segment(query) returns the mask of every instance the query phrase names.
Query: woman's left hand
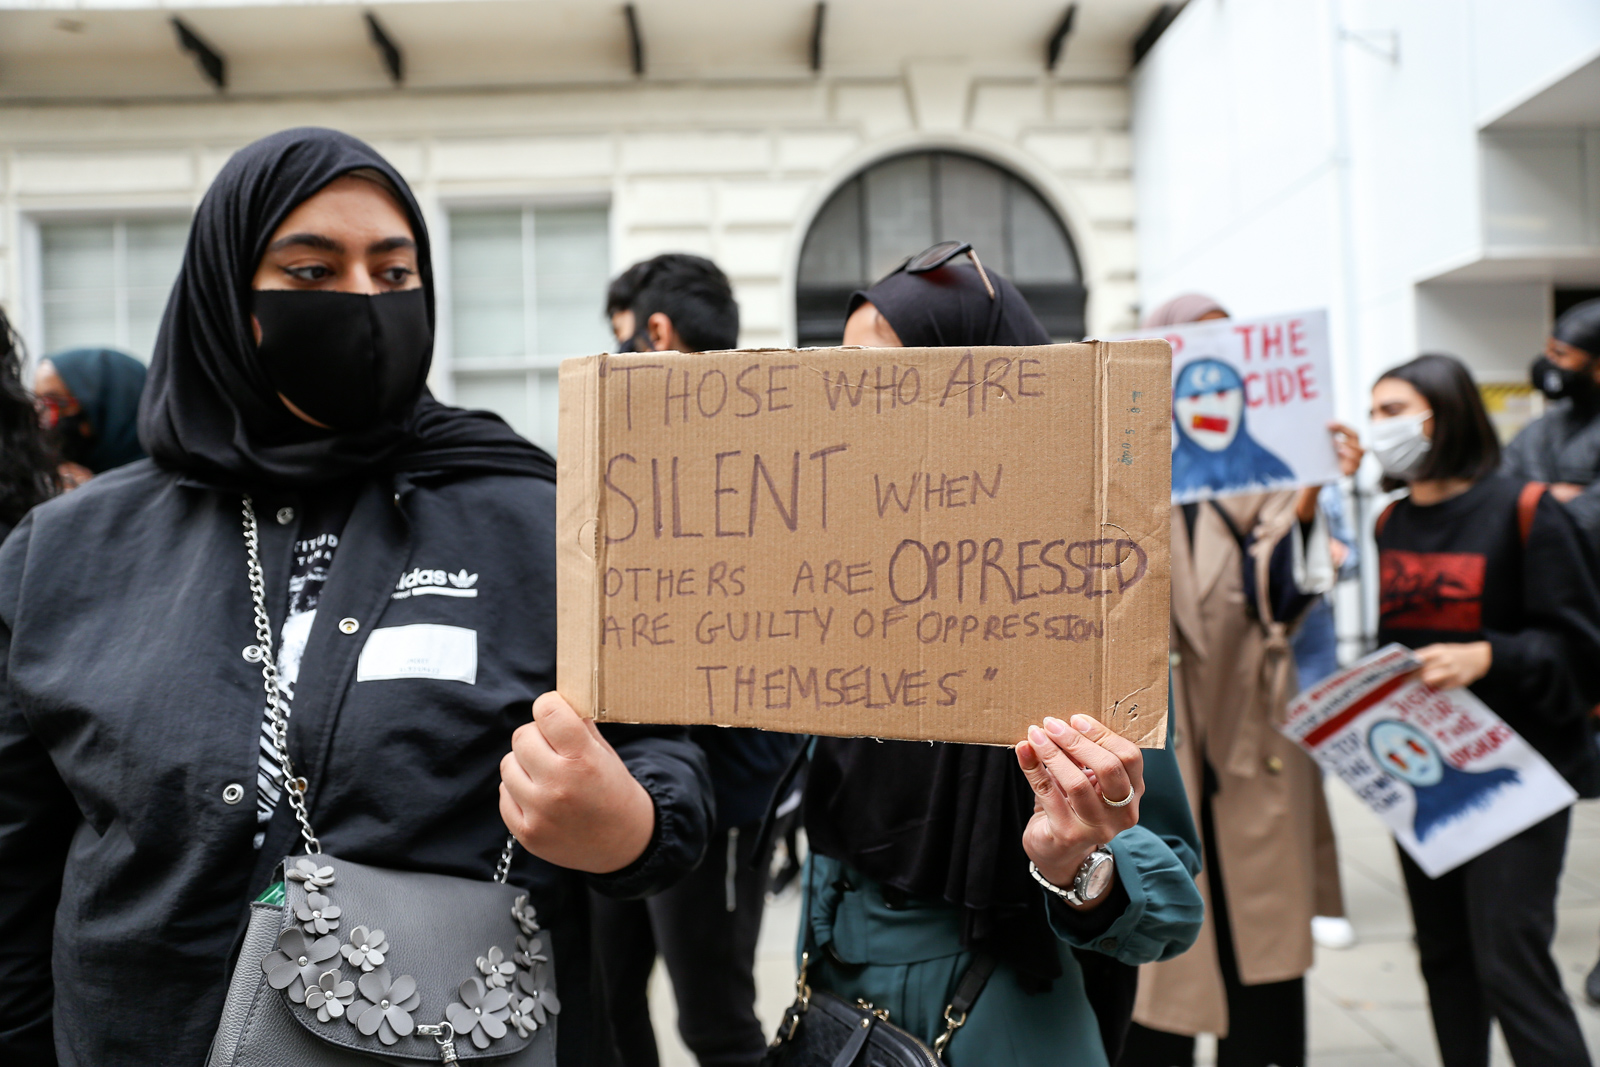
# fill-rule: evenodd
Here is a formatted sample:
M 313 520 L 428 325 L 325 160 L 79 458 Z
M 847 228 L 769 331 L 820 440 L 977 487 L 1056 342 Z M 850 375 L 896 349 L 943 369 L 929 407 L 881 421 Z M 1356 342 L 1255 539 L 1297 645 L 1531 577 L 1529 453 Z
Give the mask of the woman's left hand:
M 1052 717 L 1044 718 L 1044 728 L 1029 726 L 1028 740 L 1016 745 L 1017 759 L 1035 794 L 1035 811 L 1023 833 L 1023 847 L 1042 875 L 1053 884 L 1067 889 L 1090 852 L 1138 823 L 1139 801 L 1144 789 L 1141 749 L 1086 715 L 1076 715 L 1069 724 Z M 1111 807 L 1105 800 L 1119 800 L 1132 794 L 1132 802 L 1122 807 Z
M 1415 656 L 1422 662 L 1421 680 L 1436 691 L 1469 686 L 1486 675 L 1492 663 L 1492 648 L 1487 640 L 1464 643 L 1445 643 L 1429 645 L 1415 651 Z

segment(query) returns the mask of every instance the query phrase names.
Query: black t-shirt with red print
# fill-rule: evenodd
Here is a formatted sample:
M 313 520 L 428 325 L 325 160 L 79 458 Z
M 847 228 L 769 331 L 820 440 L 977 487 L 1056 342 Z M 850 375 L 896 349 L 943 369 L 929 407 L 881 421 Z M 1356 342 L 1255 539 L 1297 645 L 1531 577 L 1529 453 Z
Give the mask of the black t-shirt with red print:
M 1540 751 L 1585 796 L 1600 796 L 1600 760 L 1593 742 L 1591 711 L 1600 700 L 1600 595 L 1589 553 L 1573 520 L 1548 492 L 1537 500 L 1525 540 L 1517 511 L 1524 482 L 1495 474 L 1445 502 L 1423 507 L 1403 498 L 1386 513 L 1376 535 L 1381 568 L 1379 644 L 1396 642 L 1415 649 L 1436 643 L 1490 642 L 1492 657 L 1490 671 L 1470 689 Z

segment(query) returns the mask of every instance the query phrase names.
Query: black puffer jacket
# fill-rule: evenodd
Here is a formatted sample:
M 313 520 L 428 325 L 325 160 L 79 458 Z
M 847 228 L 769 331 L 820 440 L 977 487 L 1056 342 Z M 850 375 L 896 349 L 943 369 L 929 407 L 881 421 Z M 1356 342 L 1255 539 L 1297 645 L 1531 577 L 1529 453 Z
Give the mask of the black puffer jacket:
M 256 773 L 263 706 L 261 669 L 240 653 L 255 642 L 238 493 L 206 487 L 143 460 L 33 511 L 0 549 L 0 1048 L 3 1064 L 200 1065 L 221 1011 L 232 945 L 248 902 L 270 880 L 272 862 L 296 847 L 287 804 L 280 804 L 261 856 L 254 850 Z M 358 489 L 302 661 L 289 728 L 291 753 L 311 784 L 311 818 L 327 852 L 352 861 L 477 878 L 490 877 L 506 832 L 497 810 L 498 763 L 536 695 L 553 687 L 555 654 L 554 485 L 538 478 L 482 474 L 434 485 L 371 476 Z M 713 812 L 703 756 L 680 729 L 609 726 L 607 736 L 656 802 L 656 837 L 638 863 L 611 876 L 585 878 L 518 853 L 510 881 L 530 888 L 554 948 L 561 999 L 560 1063 L 586 1063 L 587 924 L 584 884 L 618 897 L 654 893 L 699 862 Z M 417 678 L 358 681 L 357 658 L 374 631 L 422 623 L 470 629 L 478 655 L 473 682 Z M 281 491 L 255 499 L 273 631 L 282 623 L 300 500 Z M 396 597 L 397 582 L 416 568 L 474 575 L 473 595 Z M 230 783 L 243 787 L 242 802 L 224 800 Z

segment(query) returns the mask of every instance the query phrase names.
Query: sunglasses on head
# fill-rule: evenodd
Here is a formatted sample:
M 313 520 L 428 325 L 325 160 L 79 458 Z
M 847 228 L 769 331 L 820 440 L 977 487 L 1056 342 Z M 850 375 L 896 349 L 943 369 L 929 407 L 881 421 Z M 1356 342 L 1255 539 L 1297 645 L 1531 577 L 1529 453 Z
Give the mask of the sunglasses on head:
M 899 269 L 910 274 L 928 273 L 946 266 L 951 260 L 964 253 L 970 258 L 980 277 L 992 302 L 996 297 L 996 292 L 971 243 L 951 240 L 938 243 L 906 260 Z

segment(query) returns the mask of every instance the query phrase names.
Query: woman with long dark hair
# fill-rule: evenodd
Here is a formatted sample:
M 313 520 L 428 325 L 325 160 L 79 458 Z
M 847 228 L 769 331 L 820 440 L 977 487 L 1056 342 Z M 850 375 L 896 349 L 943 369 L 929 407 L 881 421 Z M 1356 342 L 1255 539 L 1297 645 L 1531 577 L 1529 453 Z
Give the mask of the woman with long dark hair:
M 1590 711 L 1600 700 L 1600 597 L 1580 530 L 1546 486 L 1497 474 L 1501 448 L 1468 368 L 1448 355 L 1424 355 L 1384 373 L 1372 388 L 1371 450 L 1383 467 L 1386 488 L 1410 491 L 1379 516 L 1375 534 L 1381 565 L 1379 642 L 1397 642 L 1415 650 L 1424 682 L 1437 689 L 1468 687 L 1560 771 L 1583 798 L 1600 796 L 1600 761 L 1593 741 Z M 1550 949 L 1556 921 L 1555 903 L 1570 825 L 1566 809 L 1433 880 L 1402 851 L 1400 855 L 1439 1048 L 1444 1067 L 1481 1067 L 1489 1062 L 1490 1023 L 1496 1019 L 1517 1067 L 1588 1067 L 1591 1059 Z
M 56 494 L 60 487 L 33 398 L 22 381 L 23 345 L 4 312 L 0 308 L 0 540 L 4 539 L 30 509 Z
M 0 1063 L 123 1067 L 202 1064 L 220 1025 L 232 952 L 254 899 L 274 892 L 287 856 L 305 849 L 415 878 L 436 874 L 488 884 L 502 862 L 546 931 L 515 950 L 552 963 L 561 1007 L 554 1045 L 563 1066 L 587 1063 L 587 889 L 628 896 L 657 891 L 693 867 L 703 851 L 712 804 L 702 756 L 680 728 L 595 728 L 555 695 L 555 496 L 553 460 L 492 415 L 443 406 L 425 388 L 436 318 L 429 241 L 421 210 L 398 172 L 368 145 L 336 131 L 298 128 L 264 138 L 232 156 L 199 206 L 156 344 L 139 423 L 148 458 L 110 471 L 29 515 L 0 550 Z M 340 967 L 372 999 L 359 1031 L 330 1014 L 333 1039 L 382 1041 L 371 1053 L 437 1062 L 441 1046 L 420 1030 L 447 1010 L 435 987 L 424 1018 L 412 1019 L 398 990 L 426 962 L 348 916 L 301 901 L 317 940 L 270 992 L 309 1004 L 325 960 L 324 1009 L 340 1004 Z M 507 992 L 476 993 L 485 1027 L 472 1041 L 506 1036 Z M 512 971 L 510 940 L 477 964 L 492 985 Z M 363 970 L 395 963 L 393 987 Z M 527 851 L 502 853 L 509 823 Z
M 888 1010 L 890 1019 L 932 1045 L 951 1023 L 945 1008 L 975 969 L 993 966 L 992 976 L 945 1050 L 943 1061 L 961 1067 L 1009 1067 L 1054 1062 L 1103 1067 L 1114 1058 L 1130 1022 L 1137 965 L 1187 950 L 1201 927 L 1202 904 L 1193 876 L 1199 870 L 1198 843 L 1171 748 L 1141 750 L 1084 714 L 1072 715 L 1076 694 L 1040 693 L 1042 721 L 1012 751 L 992 746 L 823 738 L 816 742 L 805 795 L 805 823 L 810 843 L 802 937 L 812 948 L 811 984 Z M 1050 344 L 1050 338 L 1011 282 L 959 257 L 963 249 L 953 242 L 924 254 L 853 298 L 843 341 L 874 348 Z

